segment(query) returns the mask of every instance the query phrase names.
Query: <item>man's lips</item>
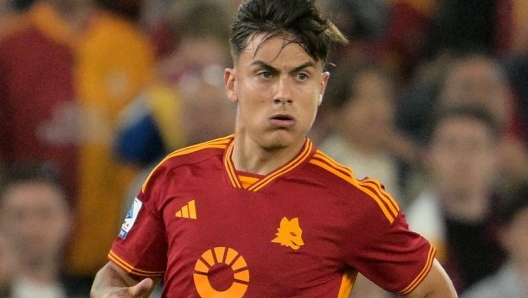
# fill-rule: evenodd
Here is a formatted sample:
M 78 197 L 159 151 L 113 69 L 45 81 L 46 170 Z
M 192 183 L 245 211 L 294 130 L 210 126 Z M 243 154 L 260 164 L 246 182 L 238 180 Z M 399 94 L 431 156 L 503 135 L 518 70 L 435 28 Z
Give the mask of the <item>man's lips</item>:
M 270 118 L 270 122 L 275 126 L 279 128 L 288 128 L 294 125 L 295 123 L 295 119 L 293 116 L 286 114 L 276 114 Z

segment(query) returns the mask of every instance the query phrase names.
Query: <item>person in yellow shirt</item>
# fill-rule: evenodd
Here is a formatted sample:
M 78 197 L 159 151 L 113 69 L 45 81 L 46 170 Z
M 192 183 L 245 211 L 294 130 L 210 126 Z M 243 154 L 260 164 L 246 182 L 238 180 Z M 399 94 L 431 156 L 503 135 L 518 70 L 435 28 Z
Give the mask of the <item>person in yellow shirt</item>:
M 106 262 L 105 254 L 114 239 L 121 220 L 119 216 L 126 190 L 135 174 L 135 170 L 125 167 L 116 160 L 112 153 L 112 143 L 113 133 L 121 111 L 151 80 L 154 68 L 154 51 L 146 35 L 139 26 L 137 21 L 143 1 L 118 1 L 94 0 L 94 10 L 86 27 L 80 36 L 76 46 L 76 55 L 77 63 L 75 71 L 77 98 L 80 108 L 80 123 L 79 178 L 77 224 L 68 257 L 68 268 L 73 274 L 92 276 L 100 266 Z

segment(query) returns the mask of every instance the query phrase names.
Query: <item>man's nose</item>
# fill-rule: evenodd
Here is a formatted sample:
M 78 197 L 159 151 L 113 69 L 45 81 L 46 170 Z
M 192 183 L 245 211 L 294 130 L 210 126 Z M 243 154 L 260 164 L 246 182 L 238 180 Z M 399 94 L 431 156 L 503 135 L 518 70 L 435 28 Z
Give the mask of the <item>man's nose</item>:
M 283 77 L 278 80 L 277 84 L 278 84 L 276 93 L 275 94 L 274 103 L 279 104 L 281 104 L 292 103 L 291 90 L 291 83 L 287 77 Z

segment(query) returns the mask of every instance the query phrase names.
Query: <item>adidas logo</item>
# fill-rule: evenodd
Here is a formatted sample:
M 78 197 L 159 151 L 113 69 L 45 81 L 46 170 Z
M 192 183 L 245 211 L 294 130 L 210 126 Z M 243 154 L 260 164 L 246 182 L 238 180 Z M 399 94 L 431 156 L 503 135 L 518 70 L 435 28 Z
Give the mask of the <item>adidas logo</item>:
M 192 219 L 196 219 L 197 218 L 196 213 L 195 200 L 191 200 L 178 211 L 175 214 L 176 217 Z

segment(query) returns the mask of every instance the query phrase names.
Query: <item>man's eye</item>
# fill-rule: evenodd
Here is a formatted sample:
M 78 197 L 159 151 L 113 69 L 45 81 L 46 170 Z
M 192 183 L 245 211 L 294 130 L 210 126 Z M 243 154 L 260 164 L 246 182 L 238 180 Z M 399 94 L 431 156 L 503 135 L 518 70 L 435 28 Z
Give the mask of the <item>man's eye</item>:
M 272 77 L 272 73 L 269 71 L 262 71 L 258 73 L 259 76 L 265 78 L 270 78 Z
M 307 74 L 303 73 L 299 73 L 298 75 L 298 79 L 302 81 L 306 80 L 306 78 L 307 80 L 309 76 Z

